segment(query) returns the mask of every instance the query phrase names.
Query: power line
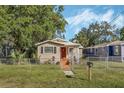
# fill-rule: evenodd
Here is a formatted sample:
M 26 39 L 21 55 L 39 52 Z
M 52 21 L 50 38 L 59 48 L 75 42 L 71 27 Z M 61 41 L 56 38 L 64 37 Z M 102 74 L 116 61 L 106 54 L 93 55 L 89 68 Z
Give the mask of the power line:
M 122 14 L 124 14 L 124 11 L 121 12 L 114 18 L 109 22 L 110 24 L 114 21 Z

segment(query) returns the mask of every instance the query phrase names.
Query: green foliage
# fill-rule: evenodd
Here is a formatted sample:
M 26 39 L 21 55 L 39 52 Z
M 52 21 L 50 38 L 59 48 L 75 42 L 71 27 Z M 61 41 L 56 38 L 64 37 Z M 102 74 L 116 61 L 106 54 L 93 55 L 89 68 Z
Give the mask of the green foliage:
M 117 39 L 115 33 L 114 26 L 112 26 L 108 23 L 107 22 L 103 22 L 99 23 L 98 22 L 90 24 L 88 28 L 85 28 L 85 27 L 81 29 L 81 31 L 77 34 L 75 36 L 72 40 L 72 41 L 77 40 L 75 41 L 79 43 L 83 46 L 86 47 L 91 46 L 102 43 L 107 42 L 109 42 Z
M 0 65 L 0 87 L 9 87 L 13 88 L 17 87 L 22 88 L 32 88 L 30 87 L 37 88 L 82 88 L 86 87 L 86 88 L 90 87 L 101 88 L 112 88 L 116 87 L 120 88 L 121 86 L 123 89 L 124 85 L 124 65 L 123 63 L 113 62 L 114 63 L 109 62 L 109 70 L 108 68 L 107 72 L 105 68 L 106 62 L 94 62 L 94 64 L 92 70 L 92 80 L 90 81 L 88 81 L 86 65 L 74 65 L 74 70 L 76 74 L 75 73 L 75 78 L 66 78 L 63 72 L 60 68 L 59 65 L 52 65 L 47 64 L 37 65 Z
M 4 40 L 8 40 L 8 34 L 10 31 L 9 25 L 8 27 L 9 22 L 8 22 L 11 18 L 9 14 L 7 14 L 7 8 L 3 6 L 0 6 L 0 44 L 2 44 L 6 41 Z
M 11 54 L 11 56 L 13 60 L 13 62 L 17 62 L 15 63 L 20 64 L 21 60 L 25 57 L 25 53 L 23 53 L 23 54 L 18 51 L 13 51 Z
M 123 40 L 124 40 L 124 28 L 123 26 L 120 30 L 120 39 Z
M 35 43 L 43 41 L 47 39 L 50 39 L 54 37 L 56 31 L 59 30 L 61 31 L 61 33 L 65 32 L 65 26 L 67 23 L 62 14 L 63 9 L 64 10 L 63 6 L 49 6 L 51 5 L 44 6 L 46 5 L 40 6 L 32 6 L 34 5 L 26 6 L 21 6 L 17 5 L 15 6 L 1 6 L 0 9 L 0 43 L 5 41 L 2 40 L 6 40 L 9 44 L 10 42 L 15 51 L 21 51 L 18 53 L 22 53 L 23 54 L 25 52 L 30 55 L 27 55 L 27 57 L 31 57 L 34 55 L 32 55 L 35 51 Z

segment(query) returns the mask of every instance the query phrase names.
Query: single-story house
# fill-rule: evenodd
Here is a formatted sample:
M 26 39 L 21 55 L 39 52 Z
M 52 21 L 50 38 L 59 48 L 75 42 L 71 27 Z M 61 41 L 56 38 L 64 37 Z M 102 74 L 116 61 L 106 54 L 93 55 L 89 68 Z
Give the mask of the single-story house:
M 88 47 L 83 49 L 83 55 L 87 57 L 97 57 L 95 58 L 100 57 L 106 58 L 110 61 L 122 61 L 123 63 L 124 59 L 124 41 L 112 41 L 114 42 L 100 44 L 92 47 Z
M 56 38 L 57 39 L 48 40 L 35 44 L 37 47 L 37 55 L 39 60 L 40 58 L 40 63 L 44 63 L 49 61 L 50 62 L 56 63 L 57 62 L 61 62 L 59 61 L 63 58 L 67 58 L 72 61 L 72 60 L 77 62 L 77 63 L 79 62 L 79 58 L 81 57 L 83 52 L 82 51 L 82 47 L 81 45 L 77 43 L 73 43 L 65 40 L 64 39 Z
M 107 45 L 109 52 L 108 50 L 108 54 L 109 58 L 107 59 L 114 61 L 120 61 L 124 62 L 124 41 L 115 41 L 113 42 L 112 42 L 108 44 Z
M 106 47 L 107 43 L 102 43 L 104 44 L 101 44 L 89 47 L 83 49 L 83 55 L 86 57 L 101 57 L 99 56 L 104 57 L 106 56 L 106 52 L 104 51 L 106 51 Z

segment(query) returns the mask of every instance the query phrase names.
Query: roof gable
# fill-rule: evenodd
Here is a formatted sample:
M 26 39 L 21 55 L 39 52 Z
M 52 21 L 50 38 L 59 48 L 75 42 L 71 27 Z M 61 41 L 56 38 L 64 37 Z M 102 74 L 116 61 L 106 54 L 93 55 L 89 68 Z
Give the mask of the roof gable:
M 36 46 L 41 45 L 46 43 L 50 43 L 48 42 L 53 43 L 67 46 L 80 46 L 80 44 L 70 42 L 63 39 L 57 38 L 56 39 L 48 40 L 38 43 L 35 44 Z
M 112 45 L 122 45 L 123 44 L 124 46 L 124 41 L 121 41 L 117 40 L 119 41 L 114 41 L 108 44 L 107 45 L 107 46 Z

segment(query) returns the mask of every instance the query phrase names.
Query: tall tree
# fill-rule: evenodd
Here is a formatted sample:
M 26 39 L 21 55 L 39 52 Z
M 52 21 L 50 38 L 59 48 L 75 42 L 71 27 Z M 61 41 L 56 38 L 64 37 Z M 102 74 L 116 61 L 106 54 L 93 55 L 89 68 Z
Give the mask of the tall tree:
M 110 23 L 104 22 L 99 23 L 98 22 L 90 24 L 88 28 L 84 28 L 84 26 L 79 33 L 75 35 L 75 36 L 72 40 L 72 41 L 75 40 L 83 46 L 86 47 L 91 46 L 102 43 L 111 41 L 115 35 L 114 36 L 113 28 L 114 27 L 109 24 Z
M 26 57 L 31 57 L 32 52 L 34 52 L 35 44 L 35 43 L 43 41 L 47 39 L 49 39 L 53 38 L 54 34 L 55 34 L 56 30 L 60 30 L 61 32 L 65 32 L 65 26 L 67 23 L 62 14 L 63 9 L 64 10 L 63 6 L 28 6 L 21 6 L 18 5 L 14 6 L 6 6 L 0 7 L 1 10 L 5 9 L 3 10 L 6 12 L 2 14 L 9 16 L 6 22 L 5 21 L 6 26 L 3 26 L 3 30 L 1 29 L 4 32 L 9 31 L 8 34 L 9 35 L 5 38 L 10 38 L 7 40 L 11 40 L 12 44 L 12 46 L 14 49 L 14 51 L 18 51 L 21 55 L 21 53 L 25 53 L 30 54 Z M 10 29 L 8 30 L 4 29 L 7 27 Z M 2 22 L 1 24 L 3 24 Z
M 4 6 L 0 6 L 0 56 L 2 57 L 7 55 L 7 52 L 5 51 L 9 50 L 7 48 L 7 44 L 9 46 L 10 43 L 11 45 L 10 40 L 11 42 L 10 38 L 11 36 L 9 34 L 10 30 L 9 26 L 9 22 L 11 19 L 11 15 L 8 14 L 7 11 L 8 8 Z M 6 52 L 6 54 L 3 53 Z
M 123 26 L 120 30 L 120 40 L 124 40 L 124 28 Z
M 113 26 L 110 26 L 112 25 L 105 21 L 103 22 L 101 22 L 101 27 L 100 25 L 101 31 L 101 40 L 102 38 L 101 42 L 107 42 L 111 41 L 111 37 L 112 38 L 114 33 L 113 32 Z

